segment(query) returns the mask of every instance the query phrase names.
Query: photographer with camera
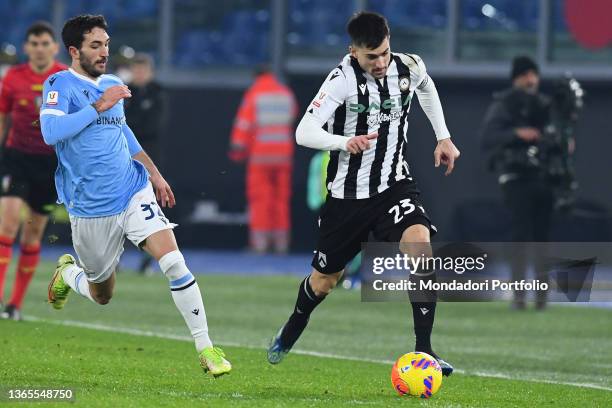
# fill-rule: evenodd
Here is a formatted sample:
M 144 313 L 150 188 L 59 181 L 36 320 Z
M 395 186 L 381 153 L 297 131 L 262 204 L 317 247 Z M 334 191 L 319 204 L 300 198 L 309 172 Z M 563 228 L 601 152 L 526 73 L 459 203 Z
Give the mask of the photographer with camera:
M 485 117 L 482 130 L 482 144 L 490 159 L 490 168 L 497 173 L 505 202 L 511 213 L 511 237 L 513 242 L 547 242 L 555 201 L 555 182 L 549 169 L 550 147 L 557 138 L 550 136 L 556 131 L 552 131 L 551 119 L 554 114 L 554 105 L 549 98 L 539 93 L 539 70 L 537 64 L 529 57 L 519 56 L 514 58 L 511 71 L 512 87 L 494 95 L 494 99 Z M 519 250 L 513 255 L 512 281 L 517 281 L 525 278 L 527 267 L 526 251 Z M 519 310 L 525 309 L 526 305 L 524 291 L 515 291 L 512 307 Z M 536 309 L 540 310 L 546 308 L 546 292 L 536 292 Z M 536 265 L 536 278 L 543 282 L 548 282 L 547 272 L 543 267 Z M 573 147 L 564 150 L 566 155 Z

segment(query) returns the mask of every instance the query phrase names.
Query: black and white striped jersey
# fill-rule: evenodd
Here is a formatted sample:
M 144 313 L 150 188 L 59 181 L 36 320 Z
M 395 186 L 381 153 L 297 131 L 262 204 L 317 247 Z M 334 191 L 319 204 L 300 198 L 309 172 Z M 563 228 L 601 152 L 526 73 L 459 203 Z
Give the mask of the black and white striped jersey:
M 346 151 L 336 150 L 330 152 L 330 160 L 327 171 L 327 189 L 333 197 L 343 199 L 362 199 L 371 197 L 384 191 L 396 182 L 410 177 L 408 165 L 405 160 L 406 134 L 408 127 L 407 117 L 415 90 L 426 86 L 429 79 L 422 59 L 415 54 L 391 54 L 391 60 L 385 78 L 376 79 L 362 69 L 356 60 L 349 55 L 345 56 L 340 65 L 329 74 L 319 91 L 307 109 L 307 115 L 312 115 L 326 132 L 347 137 L 378 132 L 378 138 L 370 142 L 371 149 L 359 154 L 351 154 Z

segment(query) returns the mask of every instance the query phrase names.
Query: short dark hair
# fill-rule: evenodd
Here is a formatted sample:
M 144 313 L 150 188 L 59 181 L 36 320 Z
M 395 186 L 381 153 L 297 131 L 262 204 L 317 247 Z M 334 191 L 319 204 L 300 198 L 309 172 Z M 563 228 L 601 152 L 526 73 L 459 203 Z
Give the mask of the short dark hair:
M 351 39 L 352 45 L 373 49 L 378 47 L 390 34 L 390 30 L 386 18 L 378 13 L 363 11 L 354 14 L 350 19 L 347 25 L 347 31 Z
M 67 50 L 72 46 L 80 50 L 84 39 L 84 35 L 90 32 L 97 27 L 107 30 L 108 26 L 104 16 L 100 15 L 80 15 L 67 20 L 62 30 L 62 40 Z
M 532 71 L 539 75 L 539 68 L 535 61 L 531 58 L 527 56 L 515 56 L 512 62 L 511 75 L 511 79 L 513 80 L 520 76 L 525 74 L 530 71 Z
M 30 35 L 39 36 L 44 33 L 48 33 L 55 42 L 56 38 L 55 33 L 52 26 L 48 22 L 44 21 L 37 21 L 28 27 L 25 36 L 25 41 L 28 41 Z

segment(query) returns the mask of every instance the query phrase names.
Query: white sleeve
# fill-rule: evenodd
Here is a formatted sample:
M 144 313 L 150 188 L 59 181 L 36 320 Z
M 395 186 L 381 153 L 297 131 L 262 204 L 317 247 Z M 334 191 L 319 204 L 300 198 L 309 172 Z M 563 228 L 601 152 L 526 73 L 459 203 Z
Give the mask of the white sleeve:
M 442 107 L 437 90 L 433 81 L 427 74 L 422 83 L 416 89 L 417 96 L 420 104 L 423 110 L 431 123 L 438 141 L 449 138 L 451 137 L 446 125 Z
M 332 134 L 322 129 L 322 125 L 319 124 L 319 122 L 312 114 L 306 113 L 301 120 L 296 130 L 296 140 L 299 145 L 315 149 L 328 151 L 335 150 L 347 150 L 346 145 L 349 138 L 342 136 Z
M 347 94 L 346 78 L 341 68 L 336 68 L 329 75 L 317 94 L 308 107 L 296 130 L 296 140 L 298 144 L 307 147 L 322 150 L 346 150 L 346 144 L 349 138 L 339 135 L 332 134 L 322 129 L 323 125 L 327 123 L 337 108 L 345 102 Z
M 410 57 L 416 64 L 411 72 L 414 76 L 415 92 L 422 108 L 431 123 L 438 141 L 451 137 L 445 122 L 442 106 L 434 82 L 427 73 L 425 65 L 422 59 L 417 55 L 411 54 Z

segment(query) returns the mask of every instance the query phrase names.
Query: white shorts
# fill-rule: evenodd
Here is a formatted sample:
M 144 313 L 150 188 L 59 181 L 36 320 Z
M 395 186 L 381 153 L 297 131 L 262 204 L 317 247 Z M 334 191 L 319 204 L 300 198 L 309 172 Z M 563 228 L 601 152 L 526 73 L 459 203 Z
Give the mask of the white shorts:
M 70 216 L 73 246 L 79 258 L 79 262 L 84 271 L 89 282 L 98 283 L 106 281 L 114 272 L 124 250 L 124 241 L 126 237 L 137 247 L 150 236 L 158 231 L 175 228 L 176 224 L 170 223 L 163 213 L 156 200 L 152 186 L 149 182 L 147 186 L 133 196 L 126 210 L 116 215 L 105 217 L 89 218 Z

